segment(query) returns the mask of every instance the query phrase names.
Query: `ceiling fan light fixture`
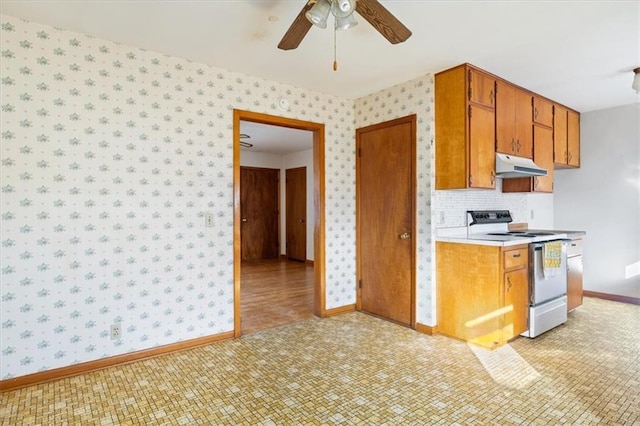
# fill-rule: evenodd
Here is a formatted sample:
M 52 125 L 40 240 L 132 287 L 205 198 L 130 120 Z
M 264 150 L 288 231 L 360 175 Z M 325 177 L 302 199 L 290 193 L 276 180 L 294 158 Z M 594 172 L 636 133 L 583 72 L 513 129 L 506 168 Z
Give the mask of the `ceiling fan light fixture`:
M 355 18 L 354 13 L 346 17 L 342 18 L 335 17 L 335 25 L 337 30 L 345 30 L 353 27 L 357 25 L 358 23 L 356 19 Z
M 635 93 L 640 93 L 640 67 L 638 67 L 633 70 L 634 72 L 634 79 L 632 84 L 632 88 L 637 92 Z
M 327 19 L 331 10 L 331 4 L 326 0 L 318 0 L 315 4 L 310 10 L 305 13 L 305 16 L 312 24 L 324 29 L 327 27 Z
M 331 12 L 335 17 L 336 19 L 341 18 L 345 18 L 353 14 L 356 8 L 356 0 L 333 0 L 331 3 Z

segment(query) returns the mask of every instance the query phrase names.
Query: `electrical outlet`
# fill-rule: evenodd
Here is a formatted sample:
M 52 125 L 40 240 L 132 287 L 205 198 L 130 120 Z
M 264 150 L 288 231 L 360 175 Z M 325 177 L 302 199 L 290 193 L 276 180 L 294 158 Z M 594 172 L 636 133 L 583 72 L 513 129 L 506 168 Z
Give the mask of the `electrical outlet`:
M 439 213 L 438 224 L 440 225 L 444 225 L 445 223 L 445 211 L 442 211 L 442 209 Z
M 214 225 L 214 214 L 210 212 L 206 212 L 205 215 L 205 227 L 213 227 Z
M 122 332 L 121 325 L 118 323 L 113 323 L 111 326 L 111 339 L 113 340 L 117 340 L 121 338 L 122 336 Z

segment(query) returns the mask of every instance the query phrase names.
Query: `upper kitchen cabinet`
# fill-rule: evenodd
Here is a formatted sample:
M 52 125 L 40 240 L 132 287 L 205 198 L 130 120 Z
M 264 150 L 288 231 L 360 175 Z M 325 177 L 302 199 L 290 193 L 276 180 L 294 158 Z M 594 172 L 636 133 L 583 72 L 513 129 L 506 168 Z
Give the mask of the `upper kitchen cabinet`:
M 533 158 L 532 109 L 532 94 L 506 82 L 498 80 L 496 84 L 496 152 L 529 158 Z
M 467 72 L 468 86 L 469 84 L 468 93 L 468 100 L 472 102 L 492 108 L 495 108 L 495 79 L 488 75 L 475 69 L 468 67 Z
M 503 192 L 553 192 L 554 166 L 554 154 L 553 133 L 551 127 L 542 126 L 538 124 L 533 124 L 533 138 L 534 152 L 533 159 L 536 164 L 547 171 L 547 176 L 526 177 L 509 179 L 504 179 L 502 188 Z
M 538 96 L 534 96 L 533 101 L 533 123 L 548 127 L 553 127 L 553 103 L 545 99 Z
M 576 168 L 580 167 L 580 115 L 576 112 L 568 109 L 567 142 L 567 166 Z
M 580 118 L 578 113 L 556 104 L 553 108 L 554 112 L 553 119 L 554 164 L 556 168 L 576 168 L 580 167 Z
M 495 78 L 467 64 L 463 64 L 435 75 L 435 105 L 436 181 L 436 189 L 495 188 L 495 112 L 494 108 L 495 98 Z

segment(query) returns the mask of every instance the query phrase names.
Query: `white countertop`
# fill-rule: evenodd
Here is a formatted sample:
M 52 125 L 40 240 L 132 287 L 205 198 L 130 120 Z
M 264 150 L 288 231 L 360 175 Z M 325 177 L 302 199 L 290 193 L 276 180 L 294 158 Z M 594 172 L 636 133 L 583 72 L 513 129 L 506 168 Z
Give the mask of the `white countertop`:
M 478 234 L 473 234 L 467 235 L 467 227 L 457 227 L 455 228 L 438 228 L 437 231 L 436 241 L 441 242 L 446 242 L 470 244 L 493 246 L 506 247 L 545 241 L 550 241 L 550 236 L 526 237 Z M 554 233 L 551 240 L 563 239 L 567 239 L 568 235 L 562 231 L 545 231 Z

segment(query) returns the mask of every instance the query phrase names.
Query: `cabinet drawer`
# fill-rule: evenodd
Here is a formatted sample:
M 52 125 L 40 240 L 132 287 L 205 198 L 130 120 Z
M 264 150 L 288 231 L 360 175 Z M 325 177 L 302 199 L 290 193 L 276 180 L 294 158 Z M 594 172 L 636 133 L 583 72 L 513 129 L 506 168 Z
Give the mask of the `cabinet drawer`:
M 523 268 L 527 267 L 528 261 L 528 248 L 522 248 L 520 249 L 505 251 L 503 260 L 504 268 L 505 270 Z
M 582 239 L 574 239 L 569 242 L 567 252 L 567 256 L 570 257 L 574 256 L 581 255 L 583 254 Z

